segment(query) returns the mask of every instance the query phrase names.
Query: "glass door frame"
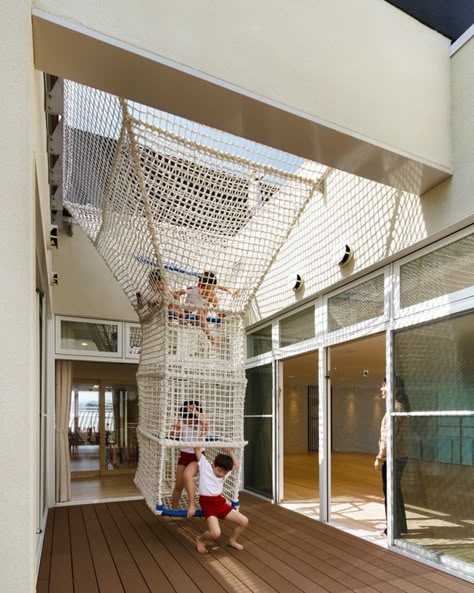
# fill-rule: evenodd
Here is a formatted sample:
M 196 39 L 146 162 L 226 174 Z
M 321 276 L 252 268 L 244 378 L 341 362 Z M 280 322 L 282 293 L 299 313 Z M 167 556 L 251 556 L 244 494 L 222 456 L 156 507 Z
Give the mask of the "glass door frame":
M 138 395 L 138 388 L 137 384 L 132 383 L 125 381 L 121 381 L 116 379 L 112 380 L 107 380 L 101 379 L 99 382 L 100 395 L 99 404 L 99 419 L 100 441 L 100 476 L 113 476 L 127 474 L 134 474 L 136 471 L 136 466 L 132 468 L 115 468 L 111 470 L 106 469 L 105 464 L 105 457 L 106 451 L 105 436 L 105 399 L 106 387 L 115 385 L 135 387 Z
M 100 407 L 101 401 L 101 393 L 100 380 L 96 379 L 85 378 L 77 379 L 73 375 L 72 380 L 71 408 L 73 404 L 74 386 L 77 384 L 99 385 L 98 394 L 99 427 L 100 440 L 99 443 L 99 467 L 96 469 L 74 470 L 70 469 L 71 480 L 73 478 L 79 479 L 89 477 L 97 477 L 100 475 L 101 463 L 102 438 L 103 434 L 101 427 L 101 411 Z
M 37 359 L 36 379 L 37 385 L 37 417 L 38 421 L 37 442 L 36 493 L 37 514 L 36 527 L 36 539 L 37 563 L 39 561 L 48 511 L 48 465 L 49 443 L 49 428 L 48 415 L 49 403 L 47 395 L 47 382 L 46 378 L 47 372 L 46 363 L 47 343 L 46 339 L 47 331 L 47 316 L 45 294 L 37 288 L 36 295 L 36 307 Z
M 106 387 L 118 384 L 125 386 L 135 387 L 138 391 L 137 385 L 126 380 L 122 381 L 118 379 L 100 379 L 82 378 L 78 379 L 73 377 L 72 382 L 73 388 L 75 384 L 87 384 L 99 386 L 98 392 L 99 416 L 99 468 L 88 470 L 70 471 L 71 478 L 93 477 L 116 476 L 114 475 L 132 474 L 136 472 L 136 467 L 130 468 L 123 468 L 108 470 L 105 467 L 106 450 L 105 421 L 105 399 Z

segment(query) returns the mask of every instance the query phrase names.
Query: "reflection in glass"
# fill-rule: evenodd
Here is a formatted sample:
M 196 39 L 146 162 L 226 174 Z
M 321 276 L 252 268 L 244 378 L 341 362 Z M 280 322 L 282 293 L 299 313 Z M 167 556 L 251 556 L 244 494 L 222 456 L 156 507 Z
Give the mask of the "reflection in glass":
M 247 391 L 245 400 L 244 423 L 244 437 L 248 444 L 244 450 L 244 484 L 246 489 L 269 497 L 273 496 L 272 444 L 273 424 L 272 413 L 272 364 L 262 366 L 246 370 L 247 381 Z
M 247 386 L 247 392 L 245 400 L 245 404 L 244 415 L 251 415 L 272 414 L 272 365 L 270 364 L 246 370 Z
M 100 466 L 100 454 L 99 389 L 98 385 L 75 384 L 72 391 L 68 435 L 70 455 L 70 467 L 72 472 L 83 471 L 98 471 Z
M 257 493 L 270 498 L 272 497 L 272 418 L 266 417 L 248 417 L 244 419 L 244 437 L 248 444 L 244 450 L 244 483 L 247 490 Z
M 374 318 L 384 315 L 384 274 L 381 275 L 360 284 L 336 295 L 328 299 L 328 327 L 329 331 L 334 331 Z
M 428 254 L 411 261 L 401 266 L 400 271 L 400 308 L 406 307 L 464 289 L 474 285 L 474 233 Z
M 408 532 L 401 535 L 403 540 L 431 551 L 469 564 L 474 573 L 474 470 L 474 364 L 474 312 L 460 315 L 394 332 L 394 356 L 395 386 L 400 377 L 404 382 L 412 409 L 405 418 L 408 420 L 408 461 L 403 473 L 402 486 L 408 523 Z M 392 412 L 394 427 L 401 416 Z M 394 458 L 399 458 L 396 440 L 394 446 Z M 400 522 L 395 521 L 395 533 L 400 530 Z
M 108 324 L 81 322 L 66 320 L 61 320 L 61 349 L 66 350 L 84 351 L 109 352 L 113 353 L 118 352 L 118 327 L 114 324 Z
M 402 481 L 404 501 L 408 519 L 408 532 L 402 535 L 403 540 L 428 549 L 440 554 L 444 554 L 474 565 L 474 522 L 474 473 L 472 465 L 472 450 L 474 446 L 474 418 L 466 419 L 447 417 L 414 417 L 409 420 L 410 457 L 404 472 Z M 465 463 L 460 463 L 458 458 L 460 434 L 466 450 L 470 448 L 471 452 Z M 442 426 L 457 424 L 457 435 L 448 437 Z M 462 425 L 469 430 L 469 434 L 463 434 Z M 395 533 L 398 527 L 396 521 Z
M 105 392 L 105 469 L 110 471 L 120 469 L 137 467 L 138 449 L 136 432 L 138 421 L 138 393 L 136 387 L 115 385 L 106 387 Z
M 141 350 L 142 335 L 142 331 L 140 326 L 130 326 L 129 340 L 128 349 L 128 354 L 140 354 Z
M 265 327 L 247 335 L 247 358 L 254 357 L 272 351 L 272 326 L 270 325 Z
M 412 411 L 469 410 L 474 408 L 474 328 L 474 313 L 469 313 L 395 332 L 394 342 L 396 374 L 403 379 L 410 401 Z
M 314 307 L 307 307 L 307 308 L 281 320 L 279 323 L 280 339 L 280 347 L 288 346 L 315 337 L 315 330 Z

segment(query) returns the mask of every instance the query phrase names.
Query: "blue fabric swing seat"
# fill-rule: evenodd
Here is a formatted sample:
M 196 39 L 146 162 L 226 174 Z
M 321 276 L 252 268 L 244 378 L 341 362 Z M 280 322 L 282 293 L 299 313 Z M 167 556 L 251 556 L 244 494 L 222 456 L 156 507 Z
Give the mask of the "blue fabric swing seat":
M 222 322 L 222 318 L 215 316 L 207 316 L 205 321 L 212 323 L 219 324 Z M 185 313 L 184 317 L 182 319 L 186 320 L 187 321 L 195 322 L 197 320 L 197 316 L 195 314 L 191 313 Z M 171 319 L 180 319 L 180 317 L 176 312 L 172 311 L 168 311 L 168 318 Z

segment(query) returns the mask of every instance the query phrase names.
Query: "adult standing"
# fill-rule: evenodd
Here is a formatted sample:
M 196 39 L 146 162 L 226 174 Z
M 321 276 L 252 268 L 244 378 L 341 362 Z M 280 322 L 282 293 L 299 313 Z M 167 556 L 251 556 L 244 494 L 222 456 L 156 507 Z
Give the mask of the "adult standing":
M 407 430 L 408 420 L 406 416 L 395 416 L 394 423 L 394 444 L 395 472 L 395 514 L 394 537 L 398 539 L 401 534 L 408 532 L 404 500 L 401 484 L 403 474 L 408 458 Z M 384 498 L 385 512 L 387 517 L 387 438 L 389 414 L 386 412 L 383 417 L 381 424 L 379 443 L 379 450 L 374 463 L 375 469 L 381 471 Z M 406 393 L 403 381 L 400 377 L 395 377 L 395 386 L 394 409 L 397 413 L 408 412 L 410 408 L 408 397 Z M 386 379 L 384 378 L 380 391 L 383 399 L 386 398 L 387 392 Z M 387 535 L 387 529 L 386 527 L 383 534 Z

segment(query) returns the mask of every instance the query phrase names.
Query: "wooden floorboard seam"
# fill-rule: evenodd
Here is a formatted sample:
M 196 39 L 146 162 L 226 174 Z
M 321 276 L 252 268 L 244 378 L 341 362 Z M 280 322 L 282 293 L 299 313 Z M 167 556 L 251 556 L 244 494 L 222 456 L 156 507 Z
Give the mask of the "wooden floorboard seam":
M 196 537 L 207 529 L 203 518 L 176 518 L 155 516 L 142 501 L 130 501 L 61 507 L 50 510 L 46 526 L 42 556 L 38 572 L 37 593 L 474 593 L 474 584 L 400 554 L 246 493 L 241 494 L 241 509 L 251 522 L 240 538 L 246 549 L 239 551 L 226 544 L 236 525 L 228 521 L 221 521 L 222 534 L 217 542 L 209 542 L 207 555 L 196 551 Z
M 387 570 L 392 569 L 403 579 L 407 579 L 407 571 L 419 580 L 420 572 L 423 572 L 423 578 L 427 579 L 425 590 L 430 593 L 448 593 L 451 589 L 451 579 L 457 578 L 418 561 L 399 554 L 394 551 L 385 549 L 325 524 L 314 521 L 316 530 L 320 531 L 326 540 L 337 541 L 344 543 L 344 548 L 357 557 L 361 557 L 366 554 L 374 559 L 372 564 L 385 567 Z M 293 517 L 294 513 L 277 505 L 271 505 L 265 515 L 269 517 L 285 515 L 287 522 L 300 525 L 302 530 L 308 532 L 309 528 L 305 517 L 299 515 Z M 473 593 L 473 587 L 462 579 L 458 579 L 458 593 Z M 447 588 L 442 584 L 447 582 Z M 444 588 L 438 590 L 440 586 Z

